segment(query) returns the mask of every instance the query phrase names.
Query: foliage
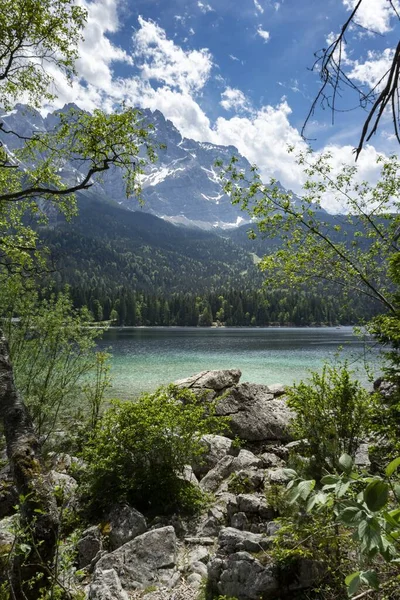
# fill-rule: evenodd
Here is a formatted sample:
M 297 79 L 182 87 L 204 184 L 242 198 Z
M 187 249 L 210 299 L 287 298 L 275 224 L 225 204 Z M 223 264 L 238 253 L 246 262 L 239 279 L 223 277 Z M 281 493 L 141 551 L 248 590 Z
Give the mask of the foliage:
M 321 477 L 324 468 L 337 469 L 340 457 L 344 452 L 354 457 L 360 442 L 368 432 L 371 426 L 371 413 L 374 397 L 361 386 L 358 381 L 350 379 L 352 374 L 345 363 L 337 367 L 324 365 L 321 375 L 315 372 L 311 374 L 311 378 L 308 383 L 302 382 L 293 386 L 288 393 L 288 406 L 296 413 L 291 425 L 294 436 L 298 439 L 306 440 L 301 450 L 302 454 L 309 460 L 305 470 L 317 479 Z
M 297 162 L 303 166 L 306 177 L 301 198 L 295 197 L 292 192 L 286 192 L 273 179 L 268 186 L 262 182 L 255 166 L 252 170 L 253 178 L 248 182 L 245 174 L 236 168 L 237 159 L 233 158 L 224 173 L 226 191 L 231 194 L 232 201 L 239 204 L 256 220 L 259 231 L 263 234 L 280 239 L 280 247 L 271 246 L 271 251 L 261 260 L 260 267 L 266 275 L 268 284 L 292 288 L 306 283 L 309 290 L 322 281 L 333 283 L 341 287 L 344 295 L 351 290 L 379 302 L 384 309 L 395 312 L 396 302 L 388 273 L 390 261 L 398 252 L 397 235 L 400 222 L 400 201 L 397 194 L 400 182 L 399 163 L 395 156 L 378 158 L 381 168 L 381 177 L 375 185 L 356 180 L 357 167 L 343 165 L 336 176 L 332 171 L 329 153 L 314 156 L 309 152 L 298 155 Z M 334 200 L 346 217 L 341 216 L 336 221 L 330 216 L 326 219 L 322 207 L 323 198 Z M 343 218 L 353 227 L 346 231 L 343 226 Z
M 89 404 L 89 423 L 90 429 L 94 430 L 101 416 L 101 412 L 105 401 L 105 393 L 111 386 L 111 378 L 109 374 L 110 366 L 108 361 L 111 356 L 105 352 L 96 352 L 96 359 L 94 369 L 94 379 L 83 386 L 83 391 Z
M 26 281 L 18 275 L 2 277 L 0 286 L 1 314 L 4 330 L 8 338 L 17 388 L 26 401 L 38 436 L 47 435 L 53 431 L 63 418 L 70 416 L 73 408 L 77 409 L 77 399 L 81 394 L 79 390 L 84 385 L 85 394 L 89 402 L 92 422 L 97 418 L 105 388 L 108 384 L 106 358 L 104 354 L 96 355 L 95 342 L 102 330 L 90 328 L 91 316 L 87 309 L 75 310 L 68 292 L 50 295 L 48 299 L 40 299 L 39 293 L 31 280 Z M 94 370 L 95 378 L 86 379 Z
M 306 512 L 326 515 L 328 510 L 332 512 L 333 520 L 328 526 L 335 525 L 337 533 L 345 539 L 352 532 L 352 539 L 356 542 L 358 570 L 348 575 L 345 581 L 350 596 L 355 595 L 361 586 L 377 589 L 389 585 L 400 577 L 396 566 L 400 560 L 400 486 L 396 472 L 400 465 L 400 457 L 393 460 L 386 468 L 385 473 L 381 476 L 360 475 L 354 468 L 353 459 L 347 454 L 343 454 L 339 460 L 340 474 L 329 474 L 324 476 L 321 481 L 322 488 L 317 487 L 315 480 L 302 480 L 295 471 L 287 470 L 287 474 L 291 479 L 288 485 L 288 498 L 291 503 L 298 502 L 305 507 Z M 389 571 L 383 566 L 379 558 L 394 567 Z M 389 576 L 387 580 L 380 581 L 379 573 Z
M 183 476 L 185 467 L 205 451 L 200 439 L 203 434 L 222 430 L 227 424 L 226 418 L 216 417 L 214 405 L 198 398 L 192 391 L 171 386 L 159 388 L 155 393 L 144 394 L 135 402 L 113 402 L 111 408 L 105 412 L 83 454 L 88 466 L 85 476 L 86 490 L 94 506 L 103 507 L 117 501 L 125 501 L 143 509 L 168 511 L 178 507 L 190 510 L 191 506 L 182 506 L 186 496 L 192 504 L 190 486 Z

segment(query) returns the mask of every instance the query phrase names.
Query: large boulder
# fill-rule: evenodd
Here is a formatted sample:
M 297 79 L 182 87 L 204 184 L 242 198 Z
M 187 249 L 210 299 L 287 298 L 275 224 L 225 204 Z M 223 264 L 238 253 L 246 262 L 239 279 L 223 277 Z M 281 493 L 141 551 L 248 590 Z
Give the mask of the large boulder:
M 291 437 L 289 427 L 293 414 L 288 407 L 285 398 L 276 399 L 267 386 L 248 383 L 242 383 L 230 390 L 228 395 L 222 398 L 218 403 L 216 410 L 217 414 L 230 417 L 230 423 L 231 435 L 250 442 L 277 441 L 289 441 Z
M 127 504 L 117 504 L 112 507 L 107 518 L 110 527 L 109 536 L 110 547 L 113 551 L 146 531 L 147 525 L 145 517 L 135 509 Z
M 128 542 L 113 552 L 102 557 L 96 564 L 96 572 L 114 569 L 120 580 L 124 590 L 144 589 L 150 586 L 165 585 L 172 587 L 176 584 L 177 578 L 176 566 L 177 554 L 177 541 L 173 526 L 167 526 L 162 528 L 153 530 L 143 534 Z
M 230 427 L 226 434 L 230 437 L 238 437 L 245 441 L 252 442 L 262 442 L 273 441 L 286 442 L 291 440 L 289 429 L 289 424 L 293 415 L 287 405 L 284 395 L 285 389 L 280 385 L 269 386 L 249 383 L 239 383 L 241 372 L 237 370 L 218 370 L 214 371 L 205 371 L 174 383 L 180 387 L 185 387 L 197 392 L 208 392 L 204 398 L 208 400 L 218 399 L 216 410 L 218 415 L 230 417 Z
M 233 597 L 239 600 L 254 600 L 276 598 L 279 590 L 279 585 L 278 574 L 276 566 L 272 564 L 263 565 L 258 559 L 248 552 L 241 551 L 226 557 L 217 557 L 210 562 L 208 569 L 208 598 L 212 598 L 220 594 L 229 597 Z
M 234 450 L 232 446 L 233 442 L 230 438 L 219 435 L 206 434 L 201 437 L 201 443 L 205 451 L 193 466 L 192 464 L 194 473 L 198 476 L 202 476 L 215 467 L 218 462 L 225 456 L 234 453 Z
M 254 454 L 249 451 L 242 449 L 236 457 L 229 455 L 224 456 L 207 474 L 200 482 L 200 487 L 203 491 L 210 492 L 216 492 L 222 483 L 233 473 L 238 473 L 252 467 L 259 467 L 261 464 L 261 460 L 257 458 Z
M 230 370 L 218 370 L 204 371 L 187 378 L 179 380 L 174 382 L 178 387 L 196 390 L 211 390 L 220 392 L 235 385 L 239 382 L 241 375 L 241 371 L 238 369 L 232 369 Z

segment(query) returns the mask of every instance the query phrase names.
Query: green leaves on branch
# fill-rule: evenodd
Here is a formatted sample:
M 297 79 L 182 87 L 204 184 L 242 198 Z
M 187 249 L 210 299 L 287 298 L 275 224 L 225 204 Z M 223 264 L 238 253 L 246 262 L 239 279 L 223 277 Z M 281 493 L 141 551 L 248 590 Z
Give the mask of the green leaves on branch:
M 353 539 L 357 544 L 361 563 L 374 564 L 374 559 L 379 555 L 388 563 L 396 563 L 400 561 L 400 516 L 399 499 L 394 491 L 395 485 L 390 479 L 400 464 L 400 459 L 396 459 L 389 464 L 386 470 L 387 480 L 378 477 L 362 476 L 355 471 L 352 459 L 347 455 L 342 455 L 338 461 L 343 473 L 325 475 L 320 482 L 322 488 L 318 489 L 315 481 L 303 480 L 293 473 L 292 479 L 287 486 L 287 497 L 290 502 L 304 502 L 307 513 L 324 511 L 328 506 L 332 509 L 336 524 L 345 529 L 337 533 L 346 537 L 346 528 L 353 531 Z M 355 595 L 361 586 L 367 585 L 373 589 L 379 589 L 379 572 L 377 567 L 376 570 L 358 571 L 346 577 L 345 581 L 350 596 Z

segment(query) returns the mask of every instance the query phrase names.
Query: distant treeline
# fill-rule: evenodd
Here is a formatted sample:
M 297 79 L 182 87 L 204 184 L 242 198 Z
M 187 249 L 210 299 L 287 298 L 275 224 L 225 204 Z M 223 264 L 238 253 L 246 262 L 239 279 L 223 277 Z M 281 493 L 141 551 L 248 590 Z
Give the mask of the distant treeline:
M 115 325 L 138 326 L 209 326 L 217 322 L 229 326 L 259 326 L 282 325 L 304 326 L 317 325 L 350 325 L 359 323 L 371 317 L 379 312 L 378 307 L 373 305 L 371 301 L 358 298 L 350 298 L 346 301 L 337 294 L 326 292 L 318 296 L 302 291 L 279 290 L 275 291 L 239 291 L 232 289 L 205 294 L 178 293 L 167 295 L 159 295 L 137 292 L 122 288 L 106 294 L 95 288 L 85 293 L 80 287 L 71 287 L 71 294 L 76 307 L 87 306 L 91 311 L 95 321 L 112 321 Z

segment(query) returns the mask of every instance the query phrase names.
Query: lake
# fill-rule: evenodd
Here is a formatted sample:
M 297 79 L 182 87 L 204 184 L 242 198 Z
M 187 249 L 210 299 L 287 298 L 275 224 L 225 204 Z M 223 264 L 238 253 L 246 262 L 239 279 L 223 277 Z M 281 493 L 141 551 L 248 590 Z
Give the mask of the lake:
M 203 370 L 239 368 L 242 372 L 241 381 L 269 384 L 276 383 L 291 384 L 307 377 L 310 369 L 321 370 L 325 361 L 335 362 L 346 359 L 365 385 L 369 387 L 364 365 L 366 361 L 373 365 L 375 377 L 379 374 L 379 360 L 377 348 L 369 338 L 363 339 L 356 336 L 351 327 L 331 328 L 166 328 L 159 327 L 144 328 L 109 329 L 99 343 L 99 349 L 108 349 L 113 354 L 112 363 L 113 386 L 110 396 L 124 398 L 136 397 L 140 392 L 153 390 L 158 386 L 196 373 Z

